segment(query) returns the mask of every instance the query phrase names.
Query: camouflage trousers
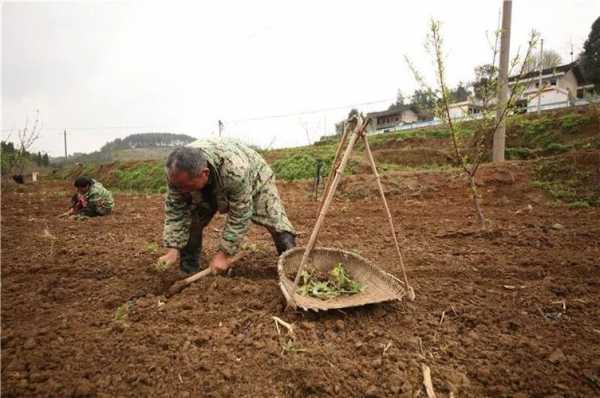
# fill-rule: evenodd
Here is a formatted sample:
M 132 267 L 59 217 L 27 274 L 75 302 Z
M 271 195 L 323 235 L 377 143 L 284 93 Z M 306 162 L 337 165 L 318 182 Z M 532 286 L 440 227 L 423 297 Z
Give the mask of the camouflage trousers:
M 253 213 L 251 221 L 256 224 L 265 227 L 274 239 L 278 252 L 282 249 L 278 244 L 280 233 L 286 233 L 293 238 L 296 234 L 295 230 L 289 220 L 277 191 L 275 183 L 270 181 L 265 184 L 253 197 Z M 195 272 L 199 269 L 201 258 L 203 228 L 208 225 L 214 216 L 218 209 L 216 198 L 209 193 L 203 192 L 201 202 L 192 204 L 191 215 L 192 221 L 190 227 L 190 234 L 189 239 L 185 247 L 180 252 L 181 255 L 180 264 L 182 271 L 189 273 Z

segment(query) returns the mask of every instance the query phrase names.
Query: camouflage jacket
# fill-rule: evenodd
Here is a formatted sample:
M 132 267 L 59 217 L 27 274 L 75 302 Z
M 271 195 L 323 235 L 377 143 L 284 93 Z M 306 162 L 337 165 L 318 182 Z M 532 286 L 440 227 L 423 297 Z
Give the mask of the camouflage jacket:
M 114 205 L 114 203 L 111 192 L 106 189 L 99 181 L 93 180 L 93 183 L 88 191 L 84 195 L 89 207 L 112 209 Z
M 236 254 L 254 216 L 253 199 L 261 190 L 266 183 L 274 179 L 273 172 L 267 163 L 257 152 L 237 141 L 229 139 L 214 138 L 195 141 L 190 146 L 199 148 L 206 154 L 215 186 L 213 193 L 217 209 L 221 213 L 227 213 L 227 218 L 222 233 L 218 249 L 229 255 Z M 169 188 L 165 203 L 165 216 L 164 239 L 165 246 L 182 249 L 189 239 L 191 220 L 191 211 L 200 209 L 204 206 L 201 192 L 182 193 Z

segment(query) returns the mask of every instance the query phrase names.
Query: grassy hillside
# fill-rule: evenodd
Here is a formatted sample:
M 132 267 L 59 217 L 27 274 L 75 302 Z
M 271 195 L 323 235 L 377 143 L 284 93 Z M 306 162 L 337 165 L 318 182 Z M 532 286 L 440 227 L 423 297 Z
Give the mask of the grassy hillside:
M 164 161 L 138 161 L 116 162 L 100 165 L 92 164 L 88 164 L 84 166 L 76 166 L 67 170 L 63 175 L 64 178 L 73 179 L 78 176 L 85 175 L 97 179 L 110 189 L 128 191 L 153 192 L 166 192 L 166 179 L 164 169 Z
M 570 207 L 581 208 L 592 206 L 596 207 L 600 206 L 600 150 L 593 150 L 574 151 L 563 155 L 537 160 L 534 170 L 535 180 L 532 185 L 542 189 L 554 199 L 560 202 L 568 203 Z
M 506 155 L 508 159 L 534 159 L 564 153 L 574 149 L 600 148 L 600 112 L 594 108 L 578 108 L 538 114 L 516 115 L 507 121 L 507 148 Z M 369 141 L 379 166 L 385 170 L 393 170 L 419 168 L 437 168 L 451 166 L 452 162 L 449 130 L 443 126 L 433 126 L 417 129 L 371 135 Z M 338 137 L 324 139 L 311 146 L 292 148 L 270 151 L 264 154 L 283 178 L 290 179 L 308 178 L 314 175 L 317 160 L 330 164 L 334 156 Z M 350 172 L 360 172 L 368 170 L 362 151 L 363 146 L 360 141 L 350 163 Z M 472 133 L 476 125 L 472 122 L 466 122 L 461 125 L 466 134 Z
M 507 155 L 511 158 L 515 159 L 536 158 L 564 153 L 572 149 L 600 149 L 600 116 L 598 108 L 585 109 L 572 110 L 550 113 L 543 113 L 539 115 L 523 115 L 511 118 L 508 125 L 507 134 Z
M 543 158 L 573 151 L 600 149 L 600 119 L 596 109 L 581 109 L 546 113 L 514 116 L 509 120 L 507 128 L 507 158 L 512 159 L 530 159 Z M 431 169 L 444 169 L 452 166 L 448 130 L 441 126 L 369 136 L 369 140 L 380 170 L 384 171 Z M 66 179 L 80 175 L 94 176 L 113 189 L 153 192 L 164 192 L 166 188 L 163 162 L 169 148 L 162 148 L 150 152 L 138 149 L 118 151 L 118 157 L 124 159 L 107 164 L 89 164 L 70 168 L 63 175 Z M 272 166 L 278 178 L 288 180 L 309 179 L 314 177 L 318 162 L 322 165 L 321 174 L 327 175 L 335 153 L 337 142 L 333 139 L 327 139 L 310 146 L 263 151 L 262 155 Z M 554 160 L 550 159 L 541 167 L 538 180 L 540 186 L 559 199 L 579 200 L 580 195 L 557 194 L 556 180 L 562 181 L 565 173 L 551 173 Z M 356 174 L 371 172 L 359 142 L 348 164 L 346 174 Z M 596 197 L 585 194 L 583 200 L 593 205 L 597 203 Z M 141 159 L 153 156 L 158 160 L 135 160 L 140 151 L 145 151 Z M 474 126 L 468 123 L 464 127 L 467 131 Z

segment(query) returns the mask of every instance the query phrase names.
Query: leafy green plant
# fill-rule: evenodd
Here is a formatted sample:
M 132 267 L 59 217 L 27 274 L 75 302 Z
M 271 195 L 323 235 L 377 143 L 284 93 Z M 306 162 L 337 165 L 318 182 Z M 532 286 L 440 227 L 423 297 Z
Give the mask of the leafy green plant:
M 153 254 L 158 252 L 159 248 L 158 244 L 154 242 L 153 242 L 146 244 L 146 251 Z
M 282 355 L 288 354 L 309 352 L 308 351 L 308 350 L 303 348 L 297 344 L 294 340 L 290 339 L 280 344 L 282 347 Z
M 242 251 L 247 251 L 253 253 L 258 253 L 266 250 L 265 249 L 265 248 L 260 245 L 253 243 L 244 242 L 240 247 L 241 252 Z
M 169 264 L 167 262 L 160 260 L 157 261 L 157 262 L 152 265 L 152 269 L 157 272 L 163 272 L 170 268 Z
M 326 300 L 331 299 L 344 294 L 350 295 L 362 292 L 366 287 L 360 283 L 350 278 L 350 277 L 343 267 L 342 263 L 339 263 L 326 275 L 315 270 L 306 270 L 302 272 L 300 285 L 297 291 L 299 294 Z
M 115 312 L 115 316 L 114 317 L 115 321 L 119 322 L 123 322 L 127 321 L 128 317 L 129 309 L 129 303 L 125 303 L 121 305 L 120 305 Z

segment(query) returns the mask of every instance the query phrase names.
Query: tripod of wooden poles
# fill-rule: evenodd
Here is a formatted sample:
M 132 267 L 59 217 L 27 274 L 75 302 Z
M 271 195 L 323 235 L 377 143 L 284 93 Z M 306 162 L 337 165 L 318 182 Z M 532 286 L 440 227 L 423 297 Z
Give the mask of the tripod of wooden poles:
M 336 151 L 335 157 L 331 167 L 324 192 L 323 198 L 319 207 L 317 220 L 304 253 L 294 281 L 294 284 L 288 302 L 290 306 L 295 307 L 294 295 L 299 283 L 301 275 L 305 268 L 311 253 L 315 246 L 318 235 L 342 175 L 354 146 L 359 139 L 363 140 L 367 157 L 377 182 L 378 187 L 384 206 L 391 230 L 400 264 L 408 296 L 411 301 L 415 301 L 415 297 L 414 289 L 410 286 L 407 276 L 402 252 L 397 238 L 393 220 L 385 195 L 381 181 L 374 158 L 370 149 L 366 133 L 366 129 L 370 119 L 365 120 L 361 115 L 357 115 L 350 118 L 345 124 L 344 130 Z M 349 141 L 344 151 L 344 145 L 349 136 Z

